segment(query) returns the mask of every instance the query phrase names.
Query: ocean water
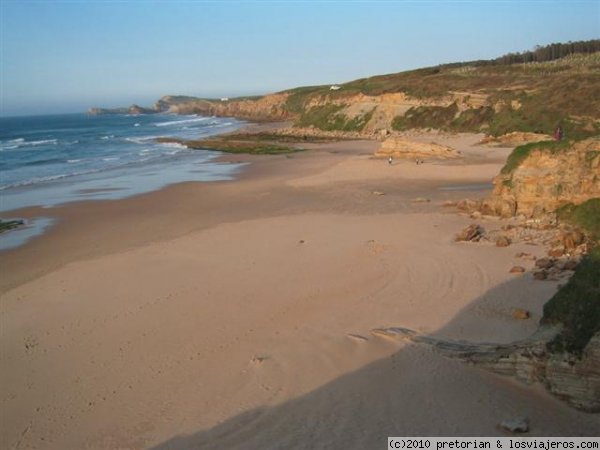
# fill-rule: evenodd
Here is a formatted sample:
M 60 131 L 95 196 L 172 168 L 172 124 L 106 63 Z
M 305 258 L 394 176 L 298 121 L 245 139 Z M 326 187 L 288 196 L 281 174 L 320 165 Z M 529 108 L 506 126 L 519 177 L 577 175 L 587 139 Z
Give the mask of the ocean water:
M 179 144 L 161 144 L 154 142 L 157 137 L 199 138 L 236 129 L 243 123 L 229 118 L 166 115 L 114 115 L 92 116 L 84 114 L 8 118 L 0 118 L 0 211 L 8 211 L 34 205 L 49 207 L 72 201 L 95 199 L 117 199 L 158 189 L 170 184 L 186 181 L 207 181 L 232 179 L 241 165 L 218 163 L 214 160 L 220 153 L 208 150 L 190 150 Z

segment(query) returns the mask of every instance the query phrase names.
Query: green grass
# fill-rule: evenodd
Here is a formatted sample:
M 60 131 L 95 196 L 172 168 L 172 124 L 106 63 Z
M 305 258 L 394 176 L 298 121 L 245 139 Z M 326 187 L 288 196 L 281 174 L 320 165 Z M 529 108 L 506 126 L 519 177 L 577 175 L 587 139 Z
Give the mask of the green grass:
M 549 151 L 553 153 L 569 149 L 573 142 L 568 140 L 562 140 L 560 141 L 547 141 L 531 143 L 516 147 L 508 157 L 506 163 L 501 170 L 501 174 L 510 174 L 528 157 L 533 150 L 538 150 Z
M 489 128 L 489 123 L 494 115 L 494 110 L 490 107 L 483 107 L 479 108 L 468 109 L 464 111 L 449 124 L 448 128 L 453 131 L 463 132 L 480 131 L 485 128 Z
M 554 353 L 568 352 L 576 355 L 580 355 L 592 336 L 600 330 L 600 247 L 596 247 L 584 258 L 571 278 L 544 306 L 542 323 L 555 324 L 562 323 L 564 328 L 561 333 L 548 344 L 548 350 Z
M 361 131 L 372 117 L 373 110 L 357 116 L 353 118 L 349 118 L 340 112 L 346 105 L 330 104 L 313 107 L 302 114 L 296 123 L 296 126 L 305 127 L 314 127 L 326 131 L 344 131 L 348 132 L 355 131 Z
M 282 145 L 281 141 L 273 142 L 265 140 L 245 138 L 244 136 L 255 136 L 250 134 L 246 135 L 226 135 L 209 139 L 197 140 L 190 140 L 188 141 L 177 138 L 163 137 L 156 138 L 156 142 L 161 143 L 179 143 L 191 149 L 201 149 L 214 150 L 228 153 L 243 154 L 271 155 L 295 153 L 303 150 L 286 145 Z
M 241 141 L 269 142 L 272 143 L 315 143 L 337 141 L 341 138 L 336 137 L 290 134 L 286 134 L 266 132 L 260 132 L 258 133 L 237 133 L 222 135 L 218 136 L 218 139 L 226 141 L 234 140 Z
M 586 230 L 594 240 L 600 240 L 600 198 L 593 198 L 579 205 L 569 204 L 563 206 L 556 211 L 559 220 L 574 224 Z M 598 273 L 600 277 L 600 271 Z
M 582 261 L 567 284 L 560 289 L 544 306 L 542 323 L 556 324 L 561 323 L 564 327 L 561 333 L 547 345 L 550 351 L 555 353 L 568 352 L 579 356 L 592 336 L 600 330 L 600 246 L 597 245 Z M 593 198 L 579 205 L 568 204 L 558 209 L 557 213 L 559 220 L 571 223 L 584 229 L 597 243 L 600 238 L 600 198 Z
M 489 106 L 467 110 L 458 115 L 454 107 L 420 107 L 409 110 L 407 116 L 400 116 L 394 120 L 393 129 L 400 130 L 415 128 L 437 128 L 452 131 L 485 131 L 495 136 L 514 131 L 552 133 L 559 124 L 563 128 L 566 138 L 580 139 L 600 133 L 600 72 L 599 67 L 600 53 L 588 55 L 578 55 L 550 62 L 504 65 L 483 61 L 449 64 L 397 73 L 364 78 L 339 85 L 341 89 L 331 92 L 328 86 L 313 86 L 284 91 L 290 94 L 286 103 L 286 109 L 301 118 L 302 124 L 313 124 L 316 128 L 343 130 L 348 119 L 340 118 L 320 110 L 306 110 L 306 105 L 317 98 L 321 101 L 328 98 L 332 103 L 321 108 L 326 109 L 335 104 L 348 103 L 345 99 L 357 94 L 374 95 L 402 92 L 412 97 L 431 100 L 445 98 L 453 91 L 470 92 L 489 95 Z M 495 112 L 493 106 L 500 101 L 506 106 Z M 511 108 L 511 101 L 519 101 L 520 107 Z M 319 116 L 332 116 L 327 120 L 319 120 Z
M 424 106 L 412 107 L 402 116 L 396 116 L 392 122 L 392 128 L 399 131 L 416 128 L 427 128 L 446 129 L 454 119 L 458 111 L 458 106 L 454 103 L 448 107 L 434 106 Z
M 11 220 L 4 220 L 0 219 L 0 233 L 2 233 L 16 228 L 23 225 L 24 221 L 19 219 Z
M 188 141 L 184 143 L 188 148 L 197 149 L 209 149 L 228 153 L 241 154 L 270 155 L 295 153 L 301 150 L 288 146 L 274 143 L 251 141 L 242 141 L 218 139 L 208 139 L 197 141 Z

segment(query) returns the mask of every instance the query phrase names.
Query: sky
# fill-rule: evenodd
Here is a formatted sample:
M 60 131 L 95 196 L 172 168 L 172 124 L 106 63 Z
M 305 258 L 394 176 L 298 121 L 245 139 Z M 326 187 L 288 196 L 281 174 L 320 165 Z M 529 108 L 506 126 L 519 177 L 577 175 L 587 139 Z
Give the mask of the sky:
M 136 0 L 122 1 L 0 0 L 0 112 L 2 116 L 75 112 L 84 112 L 89 106 L 113 107 L 133 104 L 150 105 L 163 95 L 174 94 L 214 97 L 262 94 L 304 85 L 339 83 L 367 76 L 401 71 L 451 62 L 494 58 L 510 52 L 534 49 L 535 45 L 600 38 L 600 0 L 535 1 L 531 0 L 429 1 L 156 1 Z

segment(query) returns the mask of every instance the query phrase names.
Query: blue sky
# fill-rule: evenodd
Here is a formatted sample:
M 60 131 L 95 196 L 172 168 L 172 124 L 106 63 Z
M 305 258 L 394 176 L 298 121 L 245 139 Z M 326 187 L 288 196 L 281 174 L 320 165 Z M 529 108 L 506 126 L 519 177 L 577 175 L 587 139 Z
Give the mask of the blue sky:
M 84 111 L 89 106 L 119 106 L 133 103 L 150 104 L 164 94 L 182 94 L 212 97 L 267 93 L 301 85 L 336 83 L 371 75 L 394 72 L 448 62 L 492 58 L 509 52 L 531 49 L 538 44 L 600 38 L 600 1 L 399 1 L 263 2 L 145 1 L 56 1 L 0 0 L 0 27 L 1 115 L 37 114 Z

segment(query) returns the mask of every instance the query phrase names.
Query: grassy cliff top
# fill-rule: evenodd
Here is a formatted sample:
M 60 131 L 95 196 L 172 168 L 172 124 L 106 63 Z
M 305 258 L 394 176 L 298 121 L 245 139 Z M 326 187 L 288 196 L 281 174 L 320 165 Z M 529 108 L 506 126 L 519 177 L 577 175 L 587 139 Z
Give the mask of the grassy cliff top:
M 359 94 L 370 95 L 378 95 L 402 92 L 416 98 L 440 98 L 451 92 L 475 92 L 489 95 L 498 100 L 517 100 L 525 95 L 534 93 L 547 102 L 549 107 L 563 109 L 566 113 L 600 117 L 600 51 L 590 54 L 574 54 L 552 61 L 509 64 L 496 63 L 492 61 L 478 61 L 443 65 L 391 74 L 375 76 L 340 84 L 338 90 L 330 90 L 330 85 L 301 87 L 284 91 L 289 94 L 288 106 L 291 111 L 299 112 L 306 102 L 316 96 L 327 96 L 332 99 L 341 99 Z

